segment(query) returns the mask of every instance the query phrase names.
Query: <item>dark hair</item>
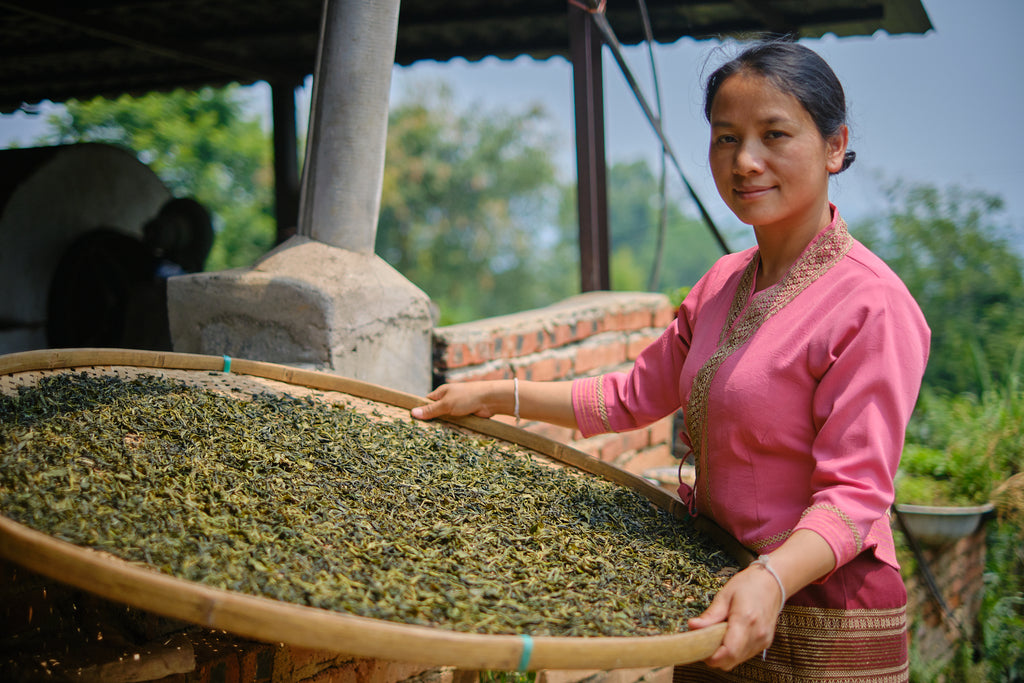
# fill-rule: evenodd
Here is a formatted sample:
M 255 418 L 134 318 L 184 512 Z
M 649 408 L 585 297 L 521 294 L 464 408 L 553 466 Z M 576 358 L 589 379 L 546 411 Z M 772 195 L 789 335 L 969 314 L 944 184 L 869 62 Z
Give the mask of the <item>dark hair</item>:
M 781 91 L 793 95 L 810 115 L 823 138 L 828 139 L 833 137 L 847 121 L 847 115 L 844 91 L 840 82 L 828 64 L 814 51 L 797 43 L 779 40 L 762 42 L 747 48 L 737 56 L 716 69 L 707 80 L 705 92 L 704 114 L 709 123 L 712 103 L 720 87 L 729 77 L 742 72 L 751 72 L 766 78 Z M 852 150 L 846 150 L 841 168 L 837 173 L 847 169 L 857 157 Z

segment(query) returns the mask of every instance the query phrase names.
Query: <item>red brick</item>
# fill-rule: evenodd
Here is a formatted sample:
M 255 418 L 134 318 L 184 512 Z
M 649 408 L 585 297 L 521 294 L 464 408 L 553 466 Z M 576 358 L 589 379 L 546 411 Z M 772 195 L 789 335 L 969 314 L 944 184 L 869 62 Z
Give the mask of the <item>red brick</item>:
M 560 380 L 570 378 L 573 373 L 573 364 L 571 358 L 564 356 L 552 357 L 543 357 L 525 366 L 520 374 L 524 379 L 538 381 Z
M 577 325 L 563 324 L 555 326 L 551 334 L 550 346 L 555 347 L 559 347 L 564 346 L 572 342 L 577 341 Z
M 671 452 L 671 448 L 666 445 L 662 445 L 640 450 L 616 463 L 624 469 L 638 476 L 642 476 L 645 471 L 653 468 L 671 466 L 678 464 Z
M 660 333 L 635 333 L 628 336 L 627 357 L 628 360 L 636 360 L 642 351 L 659 338 Z
M 568 428 L 541 422 L 536 422 L 523 427 L 530 432 L 561 443 L 568 443 L 572 441 L 575 435 L 575 430 Z
M 498 339 L 487 339 L 469 342 L 453 341 L 446 347 L 440 363 L 441 367 L 452 369 L 482 364 L 503 356 L 497 348 Z
M 654 423 L 648 427 L 650 434 L 649 441 L 651 445 L 667 444 L 671 445 L 674 434 L 674 420 L 672 414 Z
M 598 458 L 602 448 L 611 439 L 615 438 L 615 435 L 603 434 L 583 439 L 574 439 L 569 445 L 593 457 Z
M 514 340 L 514 352 L 510 349 L 511 355 L 504 357 L 522 357 L 539 352 L 545 348 L 546 340 L 546 336 L 542 330 L 528 330 L 515 335 Z
M 584 375 L 593 371 L 618 365 L 627 360 L 625 342 L 621 340 L 605 344 L 582 345 L 576 356 L 575 365 L 575 374 Z
M 602 333 L 612 331 L 619 331 L 623 329 L 621 325 L 621 313 L 609 311 L 604 313 L 598 320 L 598 330 Z
M 275 674 L 278 679 L 300 681 L 314 676 L 327 669 L 336 668 L 342 664 L 354 662 L 356 658 L 337 653 L 321 650 L 283 645 L 278 648 L 275 658 Z
M 467 365 L 474 365 L 487 362 L 500 357 L 495 348 L 494 340 L 487 340 L 466 345 L 466 356 L 465 360 Z
M 455 374 L 451 374 L 444 377 L 444 382 L 457 383 L 461 382 L 486 380 L 511 379 L 511 370 L 507 367 L 481 366 L 483 367 L 472 369 L 467 369 Z
M 192 640 L 196 659 L 196 668 L 188 676 L 187 680 L 197 683 L 206 683 L 216 681 L 271 681 L 275 664 L 275 646 L 237 638 L 227 633 L 205 632 L 200 636 Z M 256 671 L 260 671 L 261 677 L 256 679 Z M 267 657 L 271 658 L 269 662 L 262 661 Z
M 651 323 L 651 312 L 648 308 L 639 310 L 633 310 L 623 311 L 606 316 L 606 329 L 611 330 L 636 330 L 650 327 Z
M 601 447 L 599 455 L 600 459 L 607 462 L 617 462 L 624 453 L 645 448 L 649 445 L 649 433 L 645 428 L 611 435 L 605 444 Z
M 654 313 L 652 317 L 652 326 L 656 328 L 663 329 L 667 327 L 676 318 L 677 309 L 670 304 L 659 307 Z
M 375 660 L 361 660 L 363 664 L 360 668 L 363 676 L 358 683 L 395 683 L 406 680 L 412 677 L 434 668 L 422 665 L 374 659 Z

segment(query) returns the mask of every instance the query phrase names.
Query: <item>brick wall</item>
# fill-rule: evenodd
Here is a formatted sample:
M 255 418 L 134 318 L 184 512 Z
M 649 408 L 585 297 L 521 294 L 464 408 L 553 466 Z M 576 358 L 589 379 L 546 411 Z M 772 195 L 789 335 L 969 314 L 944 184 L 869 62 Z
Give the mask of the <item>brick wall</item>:
M 570 380 L 629 368 L 642 350 L 659 336 L 674 317 L 675 311 L 667 297 L 660 294 L 613 292 L 595 292 L 575 296 L 548 307 L 435 329 L 434 366 L 435 384 L 489 379 Z M 653 468 L 672 466 L 678 462 L 673 454 L 673 415 L 648 427 L 631 432 L 604 435 L 583 439 L 578 432 L 541 423 L 523 423 L 523 428 L 555 440 L 567 443 L 587 453 L 640 475 Z
M 957 645 L 966 639 L 961 629 L 966 630 L 966 638 L 972 642 L 978 637 L 978 619 L 984 588 L 984 573 L 986 558 L 985 527 L 983 523 L 974 533 L 946 546 L 922 548 L 922 553 L 946 604 L 951 611 L 953 619 L 949 619 L 932 593 L 915 561 L 900 560 L 904 565 L 904 580 L 908 593 L 909 636 L 912 647 L 923 660 L 932 662 L 947 661 L 955 654 Z

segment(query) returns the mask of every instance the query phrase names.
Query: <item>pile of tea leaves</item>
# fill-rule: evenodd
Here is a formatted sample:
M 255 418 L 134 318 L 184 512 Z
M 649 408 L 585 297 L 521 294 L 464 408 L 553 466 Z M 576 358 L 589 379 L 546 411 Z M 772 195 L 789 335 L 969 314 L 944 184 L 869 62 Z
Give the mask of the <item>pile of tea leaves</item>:
M 730 558 L 700 538 L 689 523 L 676 519 L 622 485 L 537 462 L 523 449 L 444 426 L 370 415 L 335 402 L 263 392 L 242 398 L 149 374 L 125 380 L 111 375 L 61 372 L 0 397 L 0 514 L 54 537 L 141 563 L 171 575 L 219 588 L 388 621 L 436 626 L 464 632 L 569 636 L 650 635 L 686 631 L 686 620 L 703 610 L 720 587 Z

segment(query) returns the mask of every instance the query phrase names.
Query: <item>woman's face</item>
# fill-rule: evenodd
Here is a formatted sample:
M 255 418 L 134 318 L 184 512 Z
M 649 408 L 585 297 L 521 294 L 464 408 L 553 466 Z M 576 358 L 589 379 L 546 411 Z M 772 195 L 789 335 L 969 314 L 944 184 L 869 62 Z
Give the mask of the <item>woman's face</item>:
M 841 167 L 848 137 L 846 126 L 830 140 L 823 139 L 810 115 L 794 96 L 780 90 L 763 76 L 741 72 L 728 78 L 717 91 L 710 110 L 711 135 L 709 161 L 717 188 L 724 201 L 741 221 L 764 230 L 809 231 L 813 235 L 830 221 L 828 202 L 828 181 L 830 173 L 838 172 Z

